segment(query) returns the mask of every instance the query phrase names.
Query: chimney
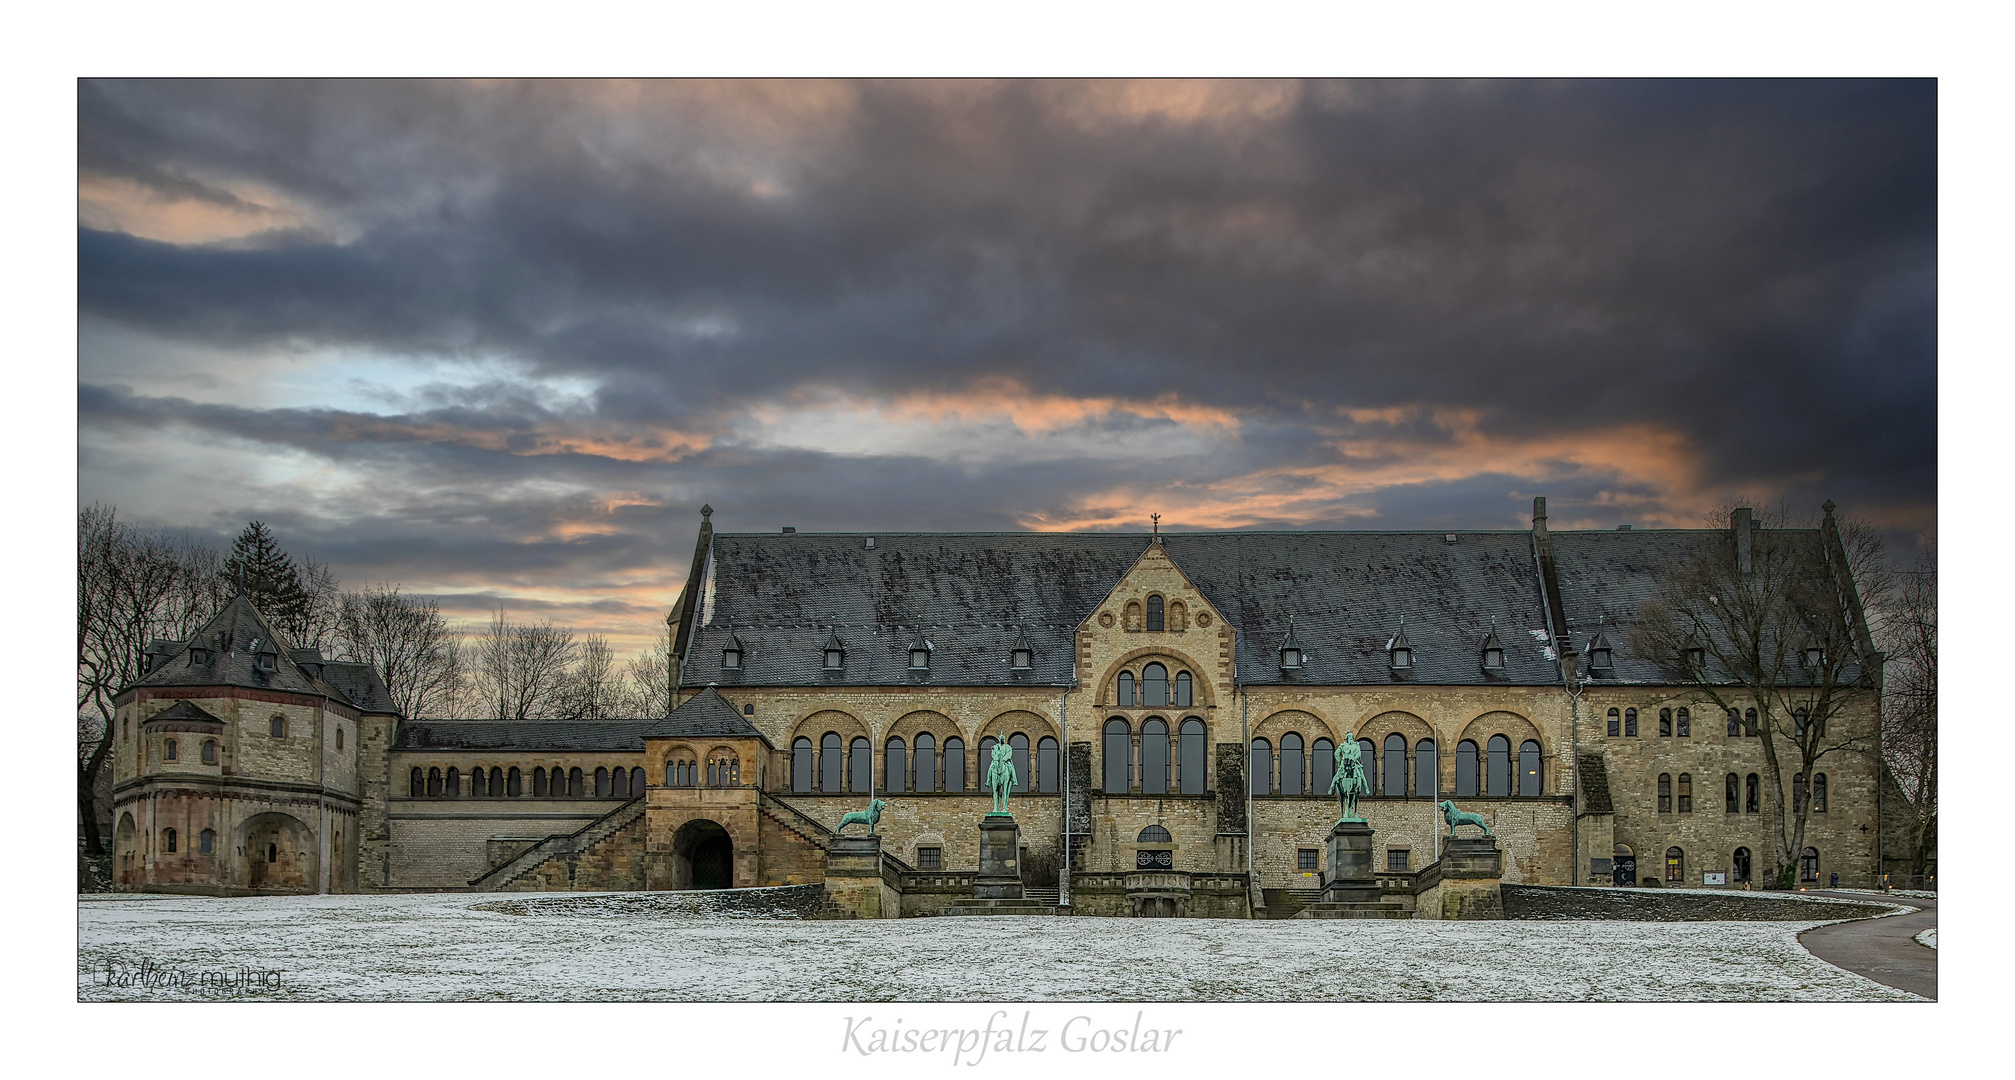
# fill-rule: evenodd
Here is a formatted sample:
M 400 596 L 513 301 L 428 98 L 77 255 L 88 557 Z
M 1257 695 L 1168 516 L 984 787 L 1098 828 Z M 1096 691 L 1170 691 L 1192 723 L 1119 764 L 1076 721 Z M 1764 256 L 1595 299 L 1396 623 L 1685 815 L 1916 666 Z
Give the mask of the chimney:
M 1742 507 L 1734 510 L 1731 515 L 1731 527 L 1735 540 L 1737 569 L 1739 574 L 1748 575 L 1752 570 L 1752 508 Z
M 1534 497 L 1533 508 L 1533 530 L 1536 535 L 1543 536 L 1547 535 L 1546 516 L 1546 500 L 1544 496 Z

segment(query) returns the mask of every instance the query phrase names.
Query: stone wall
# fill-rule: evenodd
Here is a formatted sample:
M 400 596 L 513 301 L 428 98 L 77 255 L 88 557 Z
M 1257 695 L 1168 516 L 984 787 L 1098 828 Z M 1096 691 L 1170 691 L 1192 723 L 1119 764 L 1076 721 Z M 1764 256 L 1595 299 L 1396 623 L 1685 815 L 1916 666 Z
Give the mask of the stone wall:
M 1752 895 L 1684 890 L 1551 887 L 1506 884 L 1501 887 L 1504 918 L 1520 920 L 1739 921 L 1809 921 L 1871 917 L 1882 913 L 1886 906 L 1801 896 L 1795 893 L 1760 893 Z
M 540 837 L 571 834 L 622 805 L 623 800 L 447 799 L 392 798 L 388 803 L 386 853 L 390 888 L 461 888 L 492 867 L 489 844 L 492 837 Z

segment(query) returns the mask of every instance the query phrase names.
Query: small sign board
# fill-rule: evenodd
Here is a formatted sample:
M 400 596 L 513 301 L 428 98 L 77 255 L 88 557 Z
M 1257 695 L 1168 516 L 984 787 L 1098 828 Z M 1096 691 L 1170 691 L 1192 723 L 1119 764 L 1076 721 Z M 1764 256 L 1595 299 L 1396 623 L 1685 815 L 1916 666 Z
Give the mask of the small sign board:
M 1726 885 L 1726 872 L 1703 872 L 1703 885 Z
M 1591 857 L 1590 874 L 1597 876 L 1613 874 L 1611 858 L 1598 857 Z

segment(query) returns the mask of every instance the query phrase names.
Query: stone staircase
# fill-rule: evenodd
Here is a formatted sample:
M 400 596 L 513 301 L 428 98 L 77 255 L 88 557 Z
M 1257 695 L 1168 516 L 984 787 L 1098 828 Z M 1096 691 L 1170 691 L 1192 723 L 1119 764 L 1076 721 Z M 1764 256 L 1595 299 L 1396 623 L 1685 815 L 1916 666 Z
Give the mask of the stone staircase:
M 631 799 L 610 812 L 570 834 L 555 834 L 469 881 L 471 891 L 497 891 L 526 876 L 555 859 L 575 855 L 636 821 L 644 813 L 644 798 L 640 796 Z
M 1319 901 L 1322 889 L 1317 888 L 1263 889 L 1267 919 L 1286 919 L 1293 918 L 1310 905 Z

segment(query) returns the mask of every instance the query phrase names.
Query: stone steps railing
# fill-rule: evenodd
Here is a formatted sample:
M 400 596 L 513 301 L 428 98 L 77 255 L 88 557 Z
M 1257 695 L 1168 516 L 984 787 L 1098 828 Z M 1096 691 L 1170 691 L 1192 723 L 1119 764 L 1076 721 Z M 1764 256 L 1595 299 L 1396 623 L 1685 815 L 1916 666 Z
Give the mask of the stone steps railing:
M 494 890 L 519 879 L 554 859 L 581 851 L 632 823 L 644 810 L 644 798 L 638 796 L 571 833 L 551 835 L 524 851 L 469 881 L 469 888 L 478 891 Z

